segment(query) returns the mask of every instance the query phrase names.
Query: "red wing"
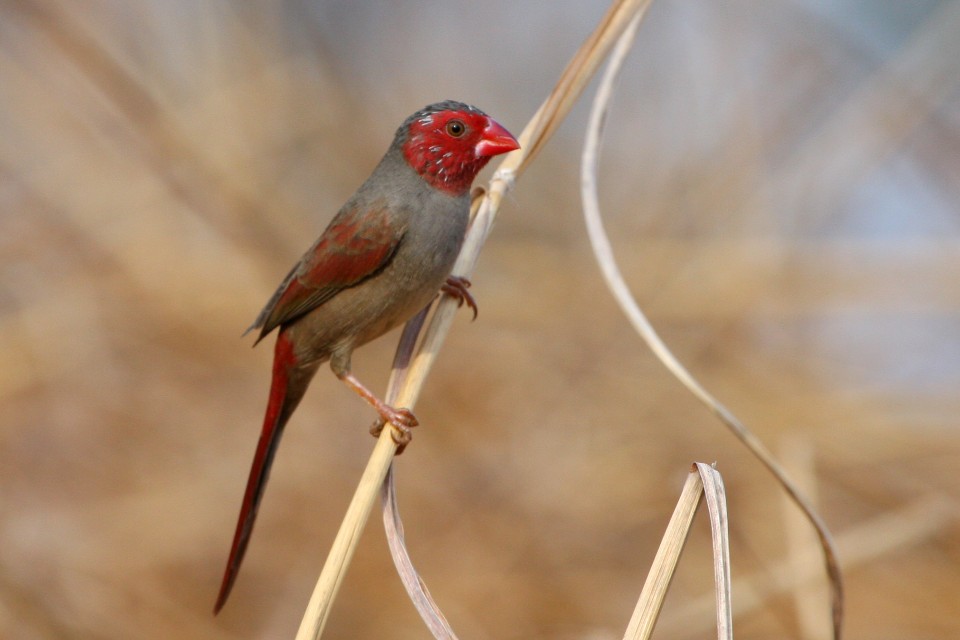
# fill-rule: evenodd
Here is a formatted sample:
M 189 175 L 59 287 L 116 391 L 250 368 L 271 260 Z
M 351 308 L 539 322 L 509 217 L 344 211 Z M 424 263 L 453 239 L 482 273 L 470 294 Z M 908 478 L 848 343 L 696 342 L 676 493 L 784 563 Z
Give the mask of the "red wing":
M 341 210 L 314 245 L 305 254 L 276 291 L 251 328 L 261 330 L 258 341 L 279 325 L 293 321 L 324 303 L 342 290 L 356 285 L 379 272 L 390 262 L 398 247 L 406 227 L 395 225 L 395 217 L 390 215 L 384 202 L 380 201 L 373 207 L 360 210 L 355 208 Z

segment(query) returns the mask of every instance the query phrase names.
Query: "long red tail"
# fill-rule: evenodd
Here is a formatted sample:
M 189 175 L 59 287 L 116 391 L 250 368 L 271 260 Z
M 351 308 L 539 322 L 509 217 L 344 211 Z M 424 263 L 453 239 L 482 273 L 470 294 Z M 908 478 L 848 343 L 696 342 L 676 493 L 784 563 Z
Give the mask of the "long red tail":
M 234 584 L 250 538 L 271 465 L 285 425 L 302 397 L 315 370 L 309 371 L 298 367 L 292 344 L 285 330 L 278 334 L 275 350 L 271 388 L 262 430 L 251 468 L 227 564 L 214 610 L 215 615 L 224 605 Z

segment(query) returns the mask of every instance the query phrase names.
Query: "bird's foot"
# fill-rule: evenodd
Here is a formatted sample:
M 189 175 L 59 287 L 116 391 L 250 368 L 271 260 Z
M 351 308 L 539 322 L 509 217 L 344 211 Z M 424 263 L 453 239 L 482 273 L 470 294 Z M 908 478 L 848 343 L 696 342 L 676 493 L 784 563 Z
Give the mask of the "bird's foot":
M 468 290 L 472 283 L 467 278 L 459 276 L 449 276 L 441 287 L 441 292 L 455 299 L 459 308 L 465 303 L 473 312 L 473 319 L 475 320 L 478 314 L 478 308 L 475 300 Z
M 378 439 L 388 421 L 393 427 L 391 434 L 391 438 L 398 447 L 395 455 L 400 455 L 412 439 L 412 428 L 418 425 L 418 421 L 411 411 L 405 408 L 395 409 L 387 405 L 383 405 L 384 410 L 370 428 L 370 434 Z
M 395 426 L 391 435 L 394 441 L 398 446 L 397 454 L 401 453 L 412 438 L 411 429 L 418 425 L 418 421 L 411 411 L 405 408 L 395 408 L 382 401 L 361 383 L 349 370 L 341 369 L 335 369 L 335 374 L 372 406 L 380 416 L 370 430 L 375 437 L 379 437 L 384 425 L 388 422 Z

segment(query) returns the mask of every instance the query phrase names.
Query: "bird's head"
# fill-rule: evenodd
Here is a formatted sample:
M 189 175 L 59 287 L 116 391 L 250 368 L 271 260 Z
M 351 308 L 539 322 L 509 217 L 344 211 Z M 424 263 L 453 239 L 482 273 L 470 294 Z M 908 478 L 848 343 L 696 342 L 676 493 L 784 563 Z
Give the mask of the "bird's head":
M 493 156 L 520 148 L 518 142 L 507 130 L 477 108 L 454 101 L 445 101 L 428 106 L 414 114 L 403 123 L 397 133 L 404 159 L 422 178 L 437 189 L 455 195 L 466 193 L 477 174 Z

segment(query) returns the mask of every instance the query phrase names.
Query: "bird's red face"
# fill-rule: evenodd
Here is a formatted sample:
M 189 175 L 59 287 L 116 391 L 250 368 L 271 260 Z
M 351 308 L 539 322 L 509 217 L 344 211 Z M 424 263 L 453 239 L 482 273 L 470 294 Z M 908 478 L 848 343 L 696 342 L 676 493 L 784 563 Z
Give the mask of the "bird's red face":
M 411 167 L 436 189 L 455 195 L 460 195 L 468 191 L 477 174 L 493 156 L 519 148 L 517 141 L 509 132 L 491 118 L 480 111 L 466 105 L 457 105 L 461 107 L 432 111 L 428 108 L 409 120 L 406 140 L 402 148 L 404 157 Z

